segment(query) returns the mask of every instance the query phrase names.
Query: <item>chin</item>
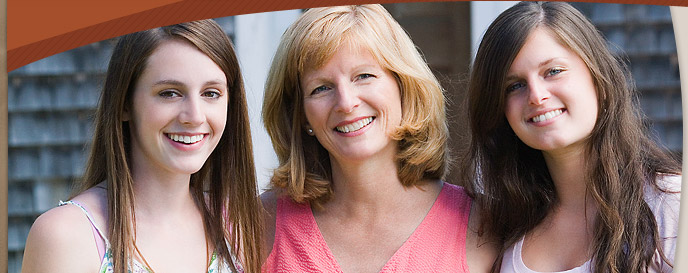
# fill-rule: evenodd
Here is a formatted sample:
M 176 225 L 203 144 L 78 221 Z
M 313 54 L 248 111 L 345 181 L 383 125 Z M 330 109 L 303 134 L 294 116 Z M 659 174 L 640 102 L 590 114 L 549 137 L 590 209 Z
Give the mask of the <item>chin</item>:
M 202 169 L 203 165 L 193 166 L 188 166 L 191 164 L 188 164 L 184 166 L 174 166 L 173 168 L 174 172 L 178 173 L 179 174 L 190 175 L 194 174 L 198 172 Z

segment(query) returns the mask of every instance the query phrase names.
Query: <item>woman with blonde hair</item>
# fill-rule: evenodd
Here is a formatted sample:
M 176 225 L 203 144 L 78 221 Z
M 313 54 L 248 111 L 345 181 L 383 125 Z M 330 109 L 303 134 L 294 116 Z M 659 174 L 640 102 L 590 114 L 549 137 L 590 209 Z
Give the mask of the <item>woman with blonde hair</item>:
M 471 191 L 482 207 L 482 230 L 494 236 L 503 246 L 500 250 L 501 272 L 670 272 L 673 261 L 677 230 L 681 171 L 679 163 L 648 137 L 648 130 L 643 124 L 633 84 L 625 66 L 612 55 L 605 40 L 590 22 L 576 9 L 564 2 L 521 2 L 502 13 L 488 28 L 481 43 L 472 68 L 469 90 L 469 116 L 472 135 L 469 155 L 464 163 L 468 181 L 475 181 Z
M 441 181 L 448 165 L 445 101 L 441 87 L 407 34 L 381 5 L 360 5 L 308 9 L 284 34 L 269 73 L 263 110 L 263 119 L 280 162 L 271 181 L 272 190 L 262 196 L 267 211 L 266 249 L 269 254 L 263 268 L 263 272 L 468 272 L 481 272 L 492 264 L 489 245 L 479 243 L 479 238 L 468 226 L 475 221 L 471 200 L 462 188 Z
M 142 31 L 121 37 L 113 50 L 95 120 L 95 131 L 85 175 L 72 199 L 38 217 L 29 234 L 23 261 L 23 272 L 258 272 L 261 260 L 260 251 L 262 208 L 257 197 L 248 118 L 242 78 L 232 44 L 222 29 L 213 20 L 203 20 Z

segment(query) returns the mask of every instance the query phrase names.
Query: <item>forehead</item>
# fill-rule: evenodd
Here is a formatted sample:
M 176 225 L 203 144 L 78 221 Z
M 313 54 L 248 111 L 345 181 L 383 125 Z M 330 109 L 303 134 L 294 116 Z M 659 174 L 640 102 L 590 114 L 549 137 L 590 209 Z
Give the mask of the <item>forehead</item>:
M 162 42 L 152 53 L 147 60 L 142 74 L 140 80 L 166 78 L 191 80 L 196 79 L 212 80 L 226 83 L 226 78 L 224 73 L 218 65 L 191 43 L 187 41 L 179 39 L 171 39 Z
M 314 60 L 308 63 L 304 66 L 303 73 L 311 72 L 314 70 L 322 69 L 323 67 L 327 66 L 336 61 L 340 65 L 347 65 L 360 64 L 364 62 L 368 64 L 380 65 L 378 60 L 369 48 L 359 44 L 348 43 L 340 46 L 331 52 L 327 52 L 328 54 L 323 56 L 316 61 Z
M 517 54 L 509 69 L 510 73 L 517 69 L 527 67 L 535 67 L 543 65 L 546 62 L 555 59 L 581 59 L 578 55 L 566 45 L 562 43 L 558 36 L 545 27 L 538 27 L 529 34 L 525 42 Z

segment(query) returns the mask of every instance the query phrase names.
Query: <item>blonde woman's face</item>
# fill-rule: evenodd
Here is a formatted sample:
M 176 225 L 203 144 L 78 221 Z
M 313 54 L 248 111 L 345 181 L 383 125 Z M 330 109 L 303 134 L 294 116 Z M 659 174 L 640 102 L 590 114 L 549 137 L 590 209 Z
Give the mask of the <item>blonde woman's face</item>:
M 134 171 L 146 170 L 150 172 L 185 174 L 196 173 L 203 165 L 220 140 L 225 127 L 228 103 L 227 84 L 225 74 L 211 59 L 187 41 L 171 40 L 161 44 L 148 59 L 146 68 L 136 83 L 133 95 L 131 110 L 125 114 L 129 118 L 132 140 L 132 156 Z
M 509 69 L 507 75 L 507 96 L 505 112 L 508 122 L 515 133 L 526 145 L 544 152 L 552 152 L 583 149 L 595 125 L 598 112 L 598 105 L 596 91 L 592 77 L 586 65 L 578 55 L 558 42 L 548 31 L 540 27 L 531 33 Z
M 342 46 L 321 68 L 306 69 L 300 83 L 303 94 L 303 104 L 307 122 L 306 129 L 312 129 L 312 133 L 329 153 L 335 162 L 341 162 L 366 160 L 376 157 L 395 158 L 397 144 L 390 136 L 401 122 L 402 112 L 399 85 L 391 72 L 381 66 L 366 48 Z

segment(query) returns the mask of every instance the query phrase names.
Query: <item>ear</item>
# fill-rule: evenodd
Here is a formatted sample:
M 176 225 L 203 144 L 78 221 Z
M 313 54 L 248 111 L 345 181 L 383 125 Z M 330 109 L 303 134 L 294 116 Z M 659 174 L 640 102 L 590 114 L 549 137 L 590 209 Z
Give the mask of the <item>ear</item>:
M 130 111 L 128 106 L 125 106 L 122 113 L 122 121 L 130 121 L 131 117 Z

